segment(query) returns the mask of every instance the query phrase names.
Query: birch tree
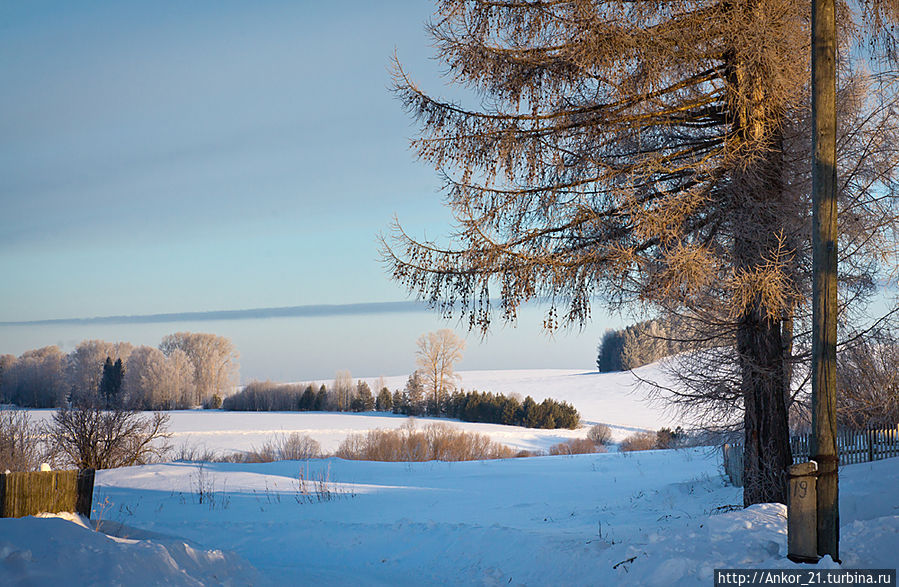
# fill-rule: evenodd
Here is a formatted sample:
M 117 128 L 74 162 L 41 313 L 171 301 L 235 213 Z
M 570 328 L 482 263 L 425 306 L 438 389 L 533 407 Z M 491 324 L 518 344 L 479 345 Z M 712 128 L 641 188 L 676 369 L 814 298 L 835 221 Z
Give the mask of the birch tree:
M 429 403 L 432 403 L 435 413 L 439 413 L 448 396 L 456 389 L 456 382 L 459 377 L 454 368 L 456 363 L 461 359 L 465 346 L 465 340 L 458 337 L 451 329 L 441 329 L 436 332 L 430 332 L 420 337 L 417 341 L 416 362 L 423 387 Z
M 205 333 L 180 332 L 164 337 L 159 347 L 167 357 L 179 349 L 187 355 L 194 367 L 194 381 L 196 396 L 196 405 L 200 405 L 214 394 L 224 397 L 230 394 L 230 388 L 238 383 L 239 373 L 238 354 L 231 341 L 226 337 Z

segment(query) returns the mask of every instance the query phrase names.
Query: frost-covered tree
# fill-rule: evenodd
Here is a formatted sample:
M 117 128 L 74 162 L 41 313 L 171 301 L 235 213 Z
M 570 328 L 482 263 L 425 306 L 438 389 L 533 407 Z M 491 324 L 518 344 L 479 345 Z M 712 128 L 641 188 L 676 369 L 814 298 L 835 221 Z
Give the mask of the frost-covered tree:
M 345 370 L 336 372 L 335 380 L 329 394 L 329 399 L 330 409 L 337 411 L 346 411 L 350 410 L 352 401 L 355 397 L 355 388 L 350 371 Z
M 77 404 L 90 404 L 98 399 L 98 392 L 106 359 L 110 358 L 113 363 L 119 359 L 126 363 L 134 347 L 129 342 L 118 342 L 114 343 L 95 339 L 81 341 L 68 355 L 68 374 L 70 385 L 70 399 Z
M 4 403 L 11 402 L 11 397 L 9 396 L 11 384 L 11 376 L 12 370 L 16 362 L 16 357 L 11 354 L 2 354 L 0 357 L 0 403 Z
M 146 346 L 140 346 L 134 350 L 129 358 L 123 382 L 123 389 L 127 405 L 135 409 L 177 409 L 193 406 L 196 399 L 194 369 L 193 365 L 185 352 L 178 349 L 173 350 L 168 357 L 158 349 Z
M 66 373 L 66 356 L 56 345 L 27 351 L 18 357 L 14 363 L 6 367 L 3 380 L 4 394 L 7 400 L 19 406 L 43 408 L 62 406 L 65 401 L 68 389 Z
M 204 333 L 179 332 L 163 338 L 159 348 L 167 356 L 179 349 L 186 354 L 193 366 L 194 381 L 196 393 L 195 404 L 200 406 L 214 394 L 224 397 L 230 394 L 239 377 L 238 353 L 229 338 L 212 334 Z

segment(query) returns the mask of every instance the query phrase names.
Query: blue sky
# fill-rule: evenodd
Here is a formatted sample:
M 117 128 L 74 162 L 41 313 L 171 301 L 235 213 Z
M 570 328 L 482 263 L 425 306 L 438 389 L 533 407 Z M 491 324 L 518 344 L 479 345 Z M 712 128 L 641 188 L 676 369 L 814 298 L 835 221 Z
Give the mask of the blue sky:
M 416 128 L 389 91 L 389 62 L 394 50 L 423 85 L 439 93 L 454 93 L 441 78 L 423 27 L 434 5 L 428 1 L 340 2 L 0 2 L 0 243 L 0 322 L 406 300 L 405 291 L 389 280 L 377 258 L 376 236 L 397 215 L 413 233 L 437 236 L 450 231 L 450 213 L 442 207 L 437 176 L 407 150 Z M 360 375 L 393 374 L 411 370 L 415 333 L 450 325 L 428 313 L 411 313 L 335 319 L 293 318 L 289 329 L 270 321 L 193 324 L 0 327 L 0 354 L 60 342 L 66 350 L 83 338 L 105 338 L 155 345 L 163 333 L 192 328 L 230 334 L 242 352 L 244 377 L 322 377 L 341 367 Z M 560 333 L 554 341 L 539 332 L 540 311 L 528 309 L 520 330 L 501 329 L 484 344 L 472 336 L 466 368 L 549 366 L 590 368 L 597 338 L 607 325 L 619 325 L 597 309 L 597 317 L 584 333 Z M 297 331 L 329 333 L 342 356 L 326 357 Z M 281 343 L 292 345 L 291 355 L 271 355 Z M 380 340 L 378 354 L 365 349 L 375 338 Z M 292 361 L 292 368 L 276 368 L 280 361 Z

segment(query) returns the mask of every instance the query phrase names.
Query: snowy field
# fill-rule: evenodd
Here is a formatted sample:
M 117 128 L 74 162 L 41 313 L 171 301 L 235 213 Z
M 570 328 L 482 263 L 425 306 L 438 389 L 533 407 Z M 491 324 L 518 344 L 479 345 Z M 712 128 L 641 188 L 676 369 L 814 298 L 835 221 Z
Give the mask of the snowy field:
M 377 463 L 330 460 L 246 465 L 173 463 L 98 472 L 94 516 L 108 536 L 67 517 L 0 520 L 0 585 L 170 584 L 285 585 L 711 585 L 713 568 L 793 567 L 786 557 L 785 507 L 771 504 L 728 512 L 741 501 L 740 491 L 723 483 L 716 456 L 700 449 L 453 463 Z M 899 541 L 899 459 L 845 467 L 841 472 L 842 556 L 846 567 L 895 568 Z M 307 479 L 321 474 L 333 496 L 324 502 L 302 492 L 300 470 Z M 819 567 L 835 567 L 826 559 Z
M 785 507 L 771 503 L 741 510 L 741 490 L 727 485 L 722 478 L 719 453 L 710 449 L 691 449 L 450 463 L 376 463 L 330 459 L 259 464 L 174 463 L 101 471 L 97 473 L 92 521 L 68 515 L 0 521 L 0 585 L 416 585 L 420 584 L 501 585 L 712 585 L 713 568 L 787 568 Z M 464 387 L 573 402 L 586 422 L 611 424 L 618 439 L 637 429 L 653 429 L 678 423 L 646 402 L 630 374 L 600 375 L 566 371 L 466 372 Z M 841 468 L 841 551 L 845 567 L 895 568 L 899 557 L 899 459 Z M 347 432 L 401 426 L 406 418 L 380 415 L 302 413 L 274 414 L 195 411 L 172 414 L 177 439 L 220 452 L 244 450 L 270 439 L 273 433 L 307 432 L 332 451 Z M 537 431 L 503 426 L 456 424 L 518 448 L 542 448 L 587 431 Z M 656 367 L 648 367 L 640 376 L 658 375 Z M 826 558 L 819 568 L 837 566 Z
M 664 382 L 664 375 L 656 364 L 637 369 L 636 375 L 629 372 L 603 374 L 573 370 L 462 371 L 461 387 L 465 389 L 517 395 L 523 398 L 529 395 L 539 402 L 548 397 L 569 402 L 579 410 L 584 427 L 576 430 L 546 430 L 425 418 L 417 419 L 420 426 L 436 421 L 446 421 L 457 427 L 489 436 L 492 440 L 519 450 L 544 451 L 553 445 L 574 438 L 584 438 L 591 424 L 602 423 L 610 426 L 613 441 L 618 442 L 638 430 L 655 430 L 680 424 L 677 418 L 649 400 L 646 386 L 640 384 L 640 378 Z M 318 441 L 325 453 L 333 453 L 348 434 L 374 429 L 395 429 L 407 424 L 408 417 L 375 412 L 361 414 L 305 412 L 231 412 L 200 410 L 170 411 L 171 444 L 177 450 L 183 446 L 203 451 L 213 451 L 220 455 L 258 448 L 278 436 L 295 432 L 308 435 Z M 406 376 L 383 378 L 390 390 L 403 388 Z M 39 420 L 50 420 L 53 410 L 35 410 L 31 412 Z M 377 378 L 365 378 L 373 390 L 378 382 Z

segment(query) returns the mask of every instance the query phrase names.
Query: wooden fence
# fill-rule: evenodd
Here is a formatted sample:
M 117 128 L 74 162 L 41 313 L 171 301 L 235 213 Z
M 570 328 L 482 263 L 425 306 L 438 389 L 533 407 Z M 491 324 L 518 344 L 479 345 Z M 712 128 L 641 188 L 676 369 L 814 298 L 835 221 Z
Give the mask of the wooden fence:
M 75 512 L 90 518 L 94 478 L 94 469 L 86 469 L 77 471 L 22 472 L 4 473 L 0 474 L 0 517 L 22 517 L 40 513 Z
M 890 429 L 848 430 L 839 431 L 837 435 L 837 444 L 840 466 L 895 457 L 899 457 L 899 427 Z M 724 466 L 725 472 L 734 486 L 743 486 L 743 444 L 724 444 L 723 450 Z M 794 464 L 810 461 L 809 448 L 812 434 L 792 436 L 790 442 Z
M 724 444 L 723 449 L 723 459 L 725 472 L 733 485 L 739 487 L 743 487 L 743 446 L 739 444 Z

